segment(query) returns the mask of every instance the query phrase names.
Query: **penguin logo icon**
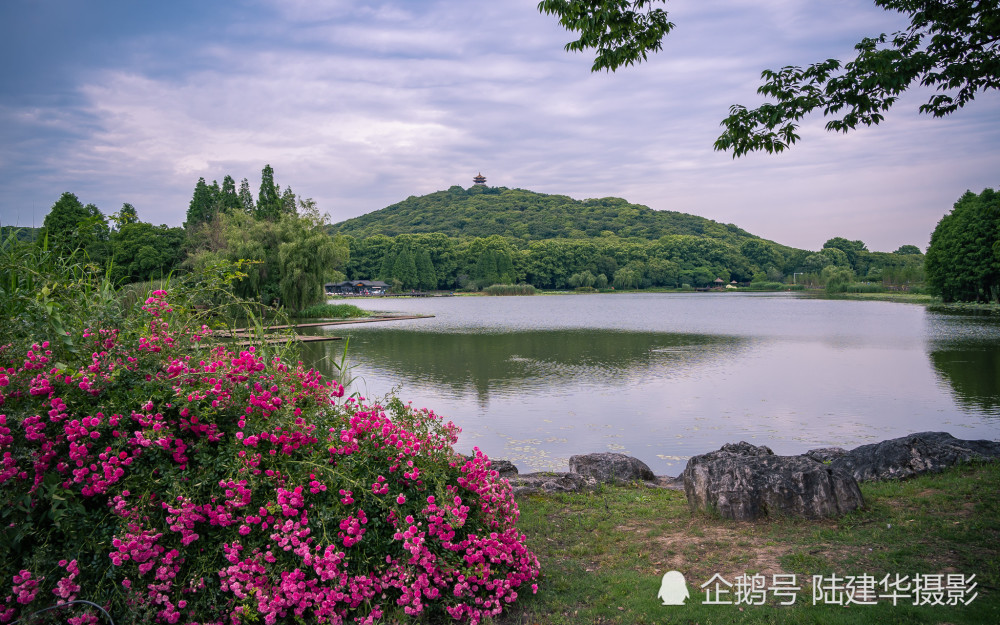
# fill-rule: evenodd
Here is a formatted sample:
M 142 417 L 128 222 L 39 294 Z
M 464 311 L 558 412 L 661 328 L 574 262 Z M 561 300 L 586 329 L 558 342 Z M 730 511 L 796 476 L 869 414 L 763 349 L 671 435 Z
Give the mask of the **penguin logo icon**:
M 684 605 L 685 600 L 689 597 L 689 592 L 683 575 L 675 569 L 664 574 L 658 594 L 657 598 L 662 600 L 662 605 Z

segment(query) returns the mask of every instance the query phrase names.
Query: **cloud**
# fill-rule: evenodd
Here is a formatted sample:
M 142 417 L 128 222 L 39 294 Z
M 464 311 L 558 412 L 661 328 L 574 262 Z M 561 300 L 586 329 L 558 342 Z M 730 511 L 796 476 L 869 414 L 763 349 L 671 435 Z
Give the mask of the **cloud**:
M 86 67 L 61 97 L 37 98 L 28 105 L 0 96 L 0 130 L 13 139 L 0 146 L 0 209 L 6 221 L 30 200 L 48 206 L 66 189 L 112 213 L 125 200 L 137 205 L 144 220 L 180 224 L 197 178 L 247 177 L 255 190 L 263 164 L 273 165 L 279 183 L 315 200 L 338 221 L 414 196 L 470 181 L 480 169 L 492 184 L 584 197 L 618 196 L 659 209 L 690 212 L 737 225 L 778 242 L 816 249 L 831 235 L 863 239 L 874 249 L 893 249 L 903 243 L 924 243 L 937 220 L 966 188 L 996 185 L 987 157 L 995 154 L 998 98 L 990 96 L 947 120 L 929 120 L 913 113 L 925 94 L 905 97 L 881 127 L 836 137 L 824 131 L 821 117 L 804 120 L 802 143 L 783 155 L 754 155 L 736 161 L 711 149 L 731 103 L 756 104 L 760 69 L 848 54 L 860 36 L 894 29 L 899 18 L 860 1 L 823 5 L 797 0 L 703 2 L 667 7 L 678 27 L 649 62 L 611 74 L 591 74 L 591 55 L 564 52 L 563 45 L 573 38 L 550 17 L 537 14 L 534 1 L 471 4 L 449 0 L 414 2 L 289 2 L 273 0 L 207 16 L 182 28 L 141 30 L 111 46 L 117 55 Z

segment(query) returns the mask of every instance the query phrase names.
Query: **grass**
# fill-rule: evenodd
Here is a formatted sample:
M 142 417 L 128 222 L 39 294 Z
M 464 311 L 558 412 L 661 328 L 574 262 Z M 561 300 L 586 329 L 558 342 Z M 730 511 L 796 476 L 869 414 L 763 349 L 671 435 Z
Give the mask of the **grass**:
M 739 523 L 690 512 L 683 492 L 635 487 L 607 487 L 588 493 L 522 497 L 520 526 L 541 561 L 543 575 L 537 595 L 523 594 L 510 611 L 497 620 L 497 625 L 595 623 L 607 624 L 678 623 L 684 624 L 765 623 L 946 623 L 954 625 L 1000 622 L 1000 464 L 966 466 L 904 482 L 873 483 L 862 485 L 867 507 L 837 520 L 774 519 L 752 523 Z M 879 601 L 877 605 L 813 605 L 812 575 L 843 576 L 869 574 L 879 581 L 887 575 L 976 575 L 978 596 L 967 606 L 912 606 L 912 600 Z M 702 585 L 717 573 L 731 583 L 740 575 L 761 574 L 770 588 L 774 575 L 795 574 L 799 589 L 794 605 L 781 606 L 770 593 L 764 605 L 706 605 Z M 684 606 L 663 606 L 656 597 L 663 574 L 674 569 L 684 574 L 691 595 Z
M 296 318 L 301 319 L 340 319 L 364 317 L 370 317 L 372 313 L 351 304 L 318 304 L 309 307 L 297 313 Z
M 845 299 L 858 300 L 885 301 L 920 304 L 940 304 L 940 298 L 927 294 L 913 293 L 901 291 L 886 291 L 884 292 L 862 293 L 852 293 L 848 292 L 831 294 L 827 294 L 824 292 L 817 292 L 817 296 L 827 299 Z

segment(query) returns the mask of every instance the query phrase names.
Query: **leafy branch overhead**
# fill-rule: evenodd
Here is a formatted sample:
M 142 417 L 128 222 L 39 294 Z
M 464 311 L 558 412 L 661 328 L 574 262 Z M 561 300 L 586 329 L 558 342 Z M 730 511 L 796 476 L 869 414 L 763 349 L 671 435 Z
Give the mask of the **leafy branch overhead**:
M 803 68 L 795 66 L 761 72 L 764 82 L 756 92 L 775 100 L 753 109 L 735 104 L 722 124 L 725 129 L 714 145 L 717 151 L 732 151 L 734 158 L 754 151 L 781 152 L 800 139 L 796 129 L 803 116 L 818 109 L 829 118 L 826 129 L 845 133 L 861 125 L 877 125 L 902 92 L 915 83 L 937 91 L 919 110 L 940 118 L 972 102 L 978 93 L 1000 88 L 1000 4 L 995 0 L 874 0 L 877 6 L 909 16 L 910 27 L 891 36 L 866 37 L 856 44 L 857 57 L 844 64 L 833 58 Z M 660 51 L 663 38 L 673 27 L 663 10 L 652 5 L 663 0 L 544 0 L 538 7 L 541 12 L 559 16 L 560 23 L 569 30 L 582 33 L 578 40 L 566 45 L 567 50 L 596 49 L 593 71 L 611 70 L 647 59 L 647 53 Z
M 580 32 L 580 38 L 565 45 L 566 51 L 581 51 L 590 48 L 598 50 L 591 71 L 609 70 L 613 71 L 622 66 L 630 66 L 637 62 L 646 60 L 649 52 L 661 51 L 663 38 L 675 25 L 667 20 L 667 11 L 651 6 L 659 0 L 584 0 L 542 0 L 537 9 L 546 14 L 558 16 L 560 23 L 568 30 Z

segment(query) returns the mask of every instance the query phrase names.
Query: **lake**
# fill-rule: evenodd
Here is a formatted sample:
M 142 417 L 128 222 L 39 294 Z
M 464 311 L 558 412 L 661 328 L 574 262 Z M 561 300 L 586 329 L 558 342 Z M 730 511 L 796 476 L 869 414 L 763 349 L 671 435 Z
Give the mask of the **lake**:
M 523 471 L 566 470 L 570 455 L 602 451 L 623 452 L 645 461 L 657 474 L 678 475 L 689 457 L 741 440 L 770 446 L 777 454 L 795 454 L 821 446 L 851 447 L 919 431 L 944 430 L 960 438 L 1000 439 L 1000 323 L 989 318 L 935 314 L 918 305 L 886 302 L 815 299 L 792 293 L 673 293 L 478 297 L 354 299 L 348 301 L 368 310 L 431 315 L 435 318 L 314 329 L 310 332 L 349 338 L 348 358 L 357 379 L 351 389 L 373 399 L 394 391 L 418 408 L 427 407 L 463 428 L 456 450 L 467 453 L 476 445 L 493 458 L 509 458 Z M 306 360 L 331 376 L 344 348 L 340 341 L 304 344 Z

